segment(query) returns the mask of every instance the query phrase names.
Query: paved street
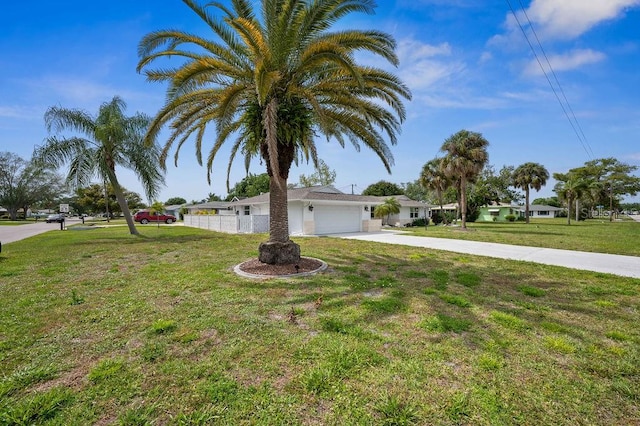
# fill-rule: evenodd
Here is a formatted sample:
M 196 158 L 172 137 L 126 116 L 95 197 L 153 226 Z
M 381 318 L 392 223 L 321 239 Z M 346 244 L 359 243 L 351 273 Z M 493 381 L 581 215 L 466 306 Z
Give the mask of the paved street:
M 20 225 L 6 225 L 0 226 L 0 243 L 5 244 L 13 242 L 46 232 L 54 230 L 60 230 L 60 223 L 46 223 L 43 218 L 42 221 Z M 74 224 L 80 222 L 80 219 L 71 218 L 66 220 L 66 225 Z

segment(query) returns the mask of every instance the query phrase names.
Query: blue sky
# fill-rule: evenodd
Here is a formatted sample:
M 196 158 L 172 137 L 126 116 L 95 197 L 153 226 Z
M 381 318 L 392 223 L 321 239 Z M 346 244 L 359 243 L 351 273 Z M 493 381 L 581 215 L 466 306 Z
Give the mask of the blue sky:
M 397 40 L 400 65 L 395 71 L 412 90 L 413 100 L 407 103 L 408 116 L 397 144 L 392 150 L 396 162 L 389 176 L 374 153 L 318 139 L 319 156 L 338 174 L 335 186 L 346 192 L 359 191 L 382 178 L 399 184 L 416 180 L 424 163 L 438 155 L 442 141 L 462 128 L 479 132 L 489 141 L 489 162 L 498 169 L 505 165 L 517 166 L 527 161 L 539 162 L 552 172 L 564 172 L 594 158 L 614 157 L 626 163 L 640 166 L 640 71 L 640 0 L 512 0 L 479 2 L 475 0 L 379 0 L 375 15 L 352 15 L 340 25 L 365 29 L 374 28 L 388 32 Z M 138 43 L 145 34 L 158 29 L 178 28 L 209 36 L 199 19 L 179 0 L 66 0 L 57 2 L 7 2 L 0 15 L 0 151 L 9 151 L 29 159 L 35 145 L 42 144 L 47 135 L 42 116 L 47 108 L 54 105 L 96 112 L 100 104 L 119 94 L 127 103 L 129 115 L 138 111 L 153 115 L 164 104 L 165 86 L 147 82 L 144 76 L 136 73 Z M 207 185 L 206 170 L 197 164 L 192 143 L 183 146 L 177 168 L 170 163 L 160 201 L 177 195 L 189 200 L 205 198 L 210 192 L 225 196 L 228 151 L 218 153 L 214 165 L 212 185 Z M 548 83 L 511 11 L 510 4 L 530 38 L 555 89 Z M 123 186 L 142 194 L 142 189 L 130 172 L 121 171 Z M 291 170 L 290 182 L 297 182 L 299 175 L 313 173 L 311 165 L 303 164 Z M 231 185 L 246 175 L 241 160 L 232 168 Z M 535 196 L 552 195 L 553 180 Z M 261 173 L 265 171 L 256 159 L 250 172 Z M 541 53 L 532 28 L 545 51 Z M 552 65 L 553 74 L 547 66 L 545 56 Z M 374 60 L 363 56 L 363 63 Z M 561 107 L 554 90 L 563 102 Z

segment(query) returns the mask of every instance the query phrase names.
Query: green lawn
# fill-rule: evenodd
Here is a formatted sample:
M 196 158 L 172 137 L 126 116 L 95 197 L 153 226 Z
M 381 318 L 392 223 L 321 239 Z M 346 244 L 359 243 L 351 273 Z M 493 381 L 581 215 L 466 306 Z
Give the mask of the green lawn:
M 405 228 L 418 235 L 443 238 L 451 238 L 468 240 L 551 248 L 640 256 L 640 223 L 632 221 L 623 221 L 611 222 L 607 220 L 593 219 L 578 222 L 572 221 L 571 225 L 567 225 L 565 217 L 555 219 L 541 219 L 533 220 L 528 226 L 525 222 L 502 223 L 484 222 L 468 223 L 468 232 L 461 231 L 459 227 L 429 226 L 425 227 Z
M 129 236 L 126 227 L 48 233 L 4 246 L 0 258 L 0 424 L 168 424 L 172 425 L 241 424 L 389 425 L 416 424 L 530 425 L 631 424 L 640 420 L 640 280 L 538 265 L 405 247 L 327 238 L 298 239 L 304 255 L 323 259 L 330 265 L 327 273 L 297 280 L 253 281 L 236 276 L 230 268 L 257 254 L 257 244 L 266 237 L 220 234 L 183 227 L 141 227 L 143 238 Z

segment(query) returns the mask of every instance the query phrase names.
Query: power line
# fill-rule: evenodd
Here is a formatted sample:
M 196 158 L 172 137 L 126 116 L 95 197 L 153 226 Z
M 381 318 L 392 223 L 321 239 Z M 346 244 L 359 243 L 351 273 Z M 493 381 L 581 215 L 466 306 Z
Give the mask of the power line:
M 564 98 L 565 102 L 564 104 L 547 73 L 538 55 L 512 5 L 510 0 L 506 0 L 508 5 L 532 52 L 547 81 L 560 105 L 576 136 L 589 158 L 593 158 L 593 152 L 585 137 L 583 132 L 561 86 L 559 81 L 544 50 L 529 18 L 523 6 L 521 1 L 519 1 L 525 16 L 543 54 L 546 60 L 548 66 L 555 79 L 556 83 Z M 567 112 L 567 107 L 571 112 L 573 117 L 573 121 Z
M 559 89 L 568 108 L 579 131 L 588 149 L 592 156 L 594 156 L 593 150 L 588 142 L 583 130 L 571 106 L 552 66 L 543 47 L 532 23 L 523 5 L 521 0 L 519 0 L 520 5 L 522 9 L 532 31 L 536 39 L 538 45 L 541 51 Z

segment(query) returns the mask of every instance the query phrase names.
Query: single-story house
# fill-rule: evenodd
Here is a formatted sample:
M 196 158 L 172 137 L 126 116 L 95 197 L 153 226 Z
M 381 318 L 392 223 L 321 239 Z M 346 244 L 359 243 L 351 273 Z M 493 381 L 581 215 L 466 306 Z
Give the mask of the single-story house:
M 231 215 L 235 214 L 231 207 L 231 202 L 219 201 L 209 202 L 184 206 L 187 210 L 189 215 L 200 214 L 227 214 Z
M 450 214 L 454 219 L 454 220 L 458 218 L 459 207 L 458 203 L 450 203 L 446 204 L 443 204 L 441 209 L 439 205 L 431 205 L 429 209 L 429 217 L 432 217 L 434 213 L 438 213 L 442 210 L 442 214 Z
M 485 222 L 496 221 L 503 222 L 507 221 L 507 216 L 514 216 L 514 218 L 519 215 L 518 211 L 518 207 L 512 205 L 507 203 L 493 203 L 493 204 L 485 206 L 479 208 L 479 215 L 477 221 L 481 222 Z
M 380 197 L 346 194 L 329 185 L 303 188 L 288 189 L 288 218 L 290 235 L 322 235 L 336 233 L 380 231 L 382 220 L 371 216 L 375 206 L 383 204 L 386 197 Z M 268 218 L 269 212 L 269 193 L 232 202 L 232 207 L 239 216 L 262 216 Z
M 384 203 L 386 199 L 395 198 L 400 205 L 400 209 L 399 213 L 390 215 L 387 222 L 387 217 L 382 218 L 388 225 L 400 227 L 410 224 L 416 219 L 429 217 L 430 206 L 422 202 L 413 200 L 404 195 L 397 195 L 391 196 L 378 197 L 380 204 Z M 372 208 L 371 213 L 371 217 L 374 218 L 375 212 L 374 214 L 375 208 Z
M 344 193 L 330 185 L 288 189 L 288 218 L 290 235 L 323 235 L 337 233 L 364 232 L 379 231 L 382 225 L 382 219 L 374 216 L 375 207 L 383 204 L 388 197 L 367 196 Z M 269 220 L 269 193 L 240 200 L 237 199 L 225 204 L 219 202 L 188 206 L 189 212 L 184 218 L 184 225 L 226 232 L 251 233 L 268 232 Z M 414 201 L 404 196 L 395 196 L 401 206 L 399 214 L 390 216 L 391 224 L 401 226 L 412 221 L 416 218 L 428 215 L 429 208 L 426 204 Z M 217 209 L 216 214 L 203 215 L 198 211 Z
M 164 208 L 164 213 L 172 215 L 176 217 L 179 217 L 180 212 L 182 208 L 185 205 L 180 204 L 176 204 L 174 205 L 165 205 Z
M 534 204 L 529 206 L 529 217 L 539 219 L 545 219 L 558 217 L 559 213 L 565 209 L 557 207 L 545 205 L 540 205 Z M 525 206 L 518 206 L 517 209 L 519 216 L 525 218 Z

